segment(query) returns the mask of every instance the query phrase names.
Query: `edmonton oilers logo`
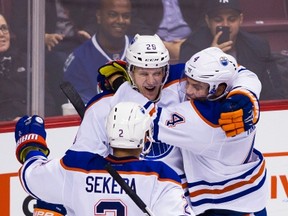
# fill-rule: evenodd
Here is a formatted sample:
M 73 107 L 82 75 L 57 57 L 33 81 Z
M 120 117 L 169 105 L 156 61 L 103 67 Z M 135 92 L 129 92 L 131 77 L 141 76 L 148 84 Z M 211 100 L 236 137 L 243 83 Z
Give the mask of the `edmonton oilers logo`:
M 174 147 L 171 145 L 170 145 L 163 143 L 153 143 L 151 147 L 151 149 L 149 153 L 145 157 L 145 159 L 149 160 L 153 160 L 160 159 L 166 156 L 171 152 Z
M 229 62 L 227 58 L 228 57 L 220 57 L 220 62 L 223 66 L 227 66 Z

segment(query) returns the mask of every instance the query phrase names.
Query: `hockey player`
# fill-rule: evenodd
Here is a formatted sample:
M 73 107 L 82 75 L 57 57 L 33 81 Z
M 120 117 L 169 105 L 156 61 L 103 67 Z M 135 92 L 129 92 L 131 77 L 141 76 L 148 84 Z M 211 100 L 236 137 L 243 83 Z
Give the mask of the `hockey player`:
M 181 102 L 183 97 L 180 93 L 178 82 L 181 77 L 181 66 L 171 66 L 170 70 L 176 70 L 169 73 L 169 56 L 168 52 L 160 38 L 156 35 L 152 36 L 146 35 L 136 35 L 126 51 L 126 57 L 128 64 L 129 76 L 126 75 L 125 67 L 121 66 L 117 61 L 107 65 L 100 69 L 101 73 L 108 77 L 115 73 L 120 73 L 125 75 L 127 80 L 131 77 L 133 88 L 139 91 L 143 96 L 156 103 L 160 106 L 164 107 Z M 105 91 L 96 96 L 88 103 L 84 118 L 77 133 L 74 145 L 69 149 L 79 151 L 91 151 L 105 156 L 110 152 L 106 135 L 102 125 L 111 107 L 117 103 L 124 95 L 114 95 L 114 91 Z M 235 79 L 233 86 L 243 87 L 257 94 L 260 92 L 261 84 L 255 74 L 247 70 L 243 70 Z M 176 169 L 181 169 L 181 165 L 175 163 L 176 156 L 170 158 L 172 147 L 164 144 L 153 149 L 149 155 L 154 159 L 159 159 L 163 160 Z M 127 94 L 127 101 L 129 101 L 129 91 Z M 103 143 L 103 145 L 96 145 L 96 143 Z M 227 112 L 236 110 L 224 110 Z M 239 109 L 243 108 L 239 106 Z
M 109 212 L 113 212 L 117 215 L 125 215 L 129 216 L 142 215 L 141 211 L 105 169 L 105 166 L 109 163 L 119 172 L 131 189 L 133 189 L 155 215 L 175 216 L 176 215 L 192 215 L 191 211 L 184 197 L 179 177 L 172 169 L 162 162 L 139 160 L 140 152 L 141 154 L 145 142 L 152 140 L 151 133 L 153 124 L 151 118 L 144 108 L 135 103 L 127 102 L 123 102 L 116 105 L 109 114 L 107 120 L 106 127 L 109 144 L 113 150 L 113 155 L 109 155 L 105 158 L 97 154 L 89 152 L 79 152 L 68 150 L 63 158 L 59 159 L 48 160 L 45 154 L 44 149 L 48 150 L 45 140 L 46 135 L 44 121 L 41 117 L 35 115 L 31 117 L 25 116 L 20 119 L 16 124 L 15 135 L 17 145 L 16 152 L 17 157 L 20 162 L 24 163 L 19 172 L 20 179 L 23 187 L 31 196 L 52 203 L 61 203 L 66 207 L 68 215 L 84 216 L 97 215 L 105 215 Z
M 150 100 L 163 107 L 181 102 L 182 97 L 179 93 L 179 87 L 178 82 L 181 77 L 181 66 L 170 66 L 171 73 L 169 75 L 169 56 L 168 52 L 160 38 L 156 35 L 152 36 L 136 35 L 129 46 L 126 54 L 126 58 L 129 66 L 129 71 L 134 88 Z M 74 144 L 70 149 L 74 151 L 86 151 L 96 153 L 106 157 L 111 151 L 108 141 L 105 129 L 103 125 L 110 109 L 124 96 L 122 95 L 114 95 L 114 91 L 106 91 L 96 96 L 88 103 L 84 118 L 78 130 Z M 184 180 L 185 176 L 183 170 L 182 157 L 179 149 L 164 143 L 160 145 L 153 145 L 152 149 L 146 159 L 161 160 L 171 166 Z M 261 85 L 257 77 L 251 72 L 247 70 L 243 70 L 234 82 L 235 86 L 246 88 L 258 94 Z M 106 65 L 110 69 L 104 73 L 107 77 L 114 73 L 126 74 L 126 69 L 116 62 Z M 224 111 L 235 113 L 233 109 L 229 109 Z M 129 75 L 125 78 L 129 81 Z M 244 107 L 239 106 L 240 110 Z M 129 91 L 126 96 L 129 96 Z
M 161 106 L 166 106 L 173 97 L 163 97 L 167 100 L 160 99 L 161 90 L 169 74 L 169 53 L 161 40 L 157 35 L 149 36 L 144 36 L 136 35 L 134 38 L 132 43 L 128 46 L 129 52 L 125 54 L 127 57 L 130 53 L 130 58 L 136 54 L 143 58 L 136 59 L 132 62 L 135 67 L 144 67 L 149 75 L 154 77 L 153 81 L 145 81 L 143 72 L 134 78 L 141 83 L 137 84 L 140 91 L 144 96 L 161 104 Z M 87 151 L 99 154 L 105 157 L 112 152 L 109 145 L 105 128 L 103 127 L 110 110 L 114 105 L 118 103 L 118 98 L 113 97 L 114 91 L 108 90 L 102 93 L 97 95 L 88 103 L 84 118 L 82 121 L 77 133 L 74 144 L 70 148 L 70 150 L 77 151 Z M 155 149 L 153 144 L 151 151 L 145 158 L 148 160 L 159 160 L 164 161 L 178 173 L 185 182 L 185 176 L 183 172 L 182 158 L 179 149 L 170 145 L 165 144 L 161 145 L 157 145 Z M 117 61 L 111 65 L 107 65 L 110 72 L 116 65 L 117 72 L 126 75 L 125 62 Z M 107 83 L 102 82 L 102 88 L 105 88 Z M 177 96 L 175 103 L 180 102 Z M 121 76 L 119 81 L 123 81 Z M 125 80 L 130 79 L 126 76 Z M 50 208 L 54 209 L 53 204 Z
M 150 100 L 154 101 L 161 104 L 161 106 L 165 106 L 171 103 L 176 103 L 180 102 L 178 97 L 160 97 L 161 90 L 166 82 L 169 72 L 169 53 L 160 38 L 156 35 L 151 36 L 149 35 L 146 36 L 136 35 L 127 49 L 126 56 L 134 66 L 135 70 L 135 77 L 133 77 L 137 82 L 137 87 L 141 93 Z M 79 151 L 90 151 L 105 156 L 110 153 L 110 148 L 107 142 L 108 141 L 106 133 L 103 125 L 110 109 L 120 100 L 118 97 L 114 97 L 114 92 L 109 90 L 97 95 L 88 103 L 84 118 L 77 133 L 74 145 L 69 149 Z M 153 160 L 163 160 L 176 171 L 179 175 L 183 175 L 182 161 L 179 149 L 169 145 L 164 144 L 162 145 L 158 145 L 154 149 L 154 144 L 150 152 L 145 158 Z M 110 73 L 117 73 L 126 74 L 125 62 L 118 61 L 105 65 L 102 69 L 106 70 Z M 103 89 L 106 84 L 101 82 Z M 125 79 L 130 79 L 127 75 Z M 115 67 L 118 72 L 114 71 Z M 137 55 L 136 59 L 133 55 Z M 99 145 L 99 143 L 103 143 L 103 145 Z
M 259 115 L 258 94 L 254 94 L 246 89 L 237 87 L 233 89 L 232 85 L 235 81 L 235 77 L 246 70 L 243 66 L 237 67 L 237 63 L 234 58 L 214 46 L 203 50 L 192 56 L 185 66 L 185 76 L 180 85 L 184 89 L 186 101 L 177 105 L 155 109 L 155 104 L 150 102 L 140 94 L 132 90 L 131 86 L 126 83 L 121 86 L 114 96 L 121 95 L 122 100 L 128 100 L 125 96 L 129 93 L 130 100 L 141 102 L 147 109 L 154 113 L 155 141 L 165 142 L 181 148 L 185 172 L 187 180 L 191 203 L 194 212 L 198 215 L 212 216 L 219 215 L 247 215 L 266 216 L 266 202 L 267 198 L 266 171 L 263 155 L 253 147 L 256 131 L 256 125 Z M 238 110 L 231 115 L 231 113 L 223 113 L 223 110 Z M 218 124 L 224 124 L 225 132 Z

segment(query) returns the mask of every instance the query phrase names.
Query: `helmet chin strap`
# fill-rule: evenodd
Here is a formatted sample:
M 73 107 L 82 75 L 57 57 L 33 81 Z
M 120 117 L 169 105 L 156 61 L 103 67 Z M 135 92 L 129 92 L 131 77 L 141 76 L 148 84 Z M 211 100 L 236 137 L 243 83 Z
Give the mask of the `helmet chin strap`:
M 154 133 L 150 130 L 146 132 L 145 143 L 142 150 L 142 153 L 141 153 L 143 157 L 144 157 L 149 154 L 150 151 L 152 147 L 153 142 L 154 142 L 152 133 Z
M 155 103 L 158 102 L 160 100 L 161 96 L 162 86 L 159 90 L 159 92 L 157 96 L 154 100 L 151 101 Z
M 226 90 L 224 93 L 219 96 L 214 98 L 213 96 L 215 96 L 215 94 L 211 95 L 213 94 L 207 96 L 207 100 L 211 101 L 215 101 L 220 99 L 226 96 L 228 93 Z
M 144 149 L 143 147 L 143 149 L 142 153 L 141 153 L 144 157 L 149 154 L 150 151 L 153 143 L 151 143 L 153 142 L 149 140 L 147 143 L 145 143 L 144 147 L 147 145 L 148 147 Z
M 208 93 L 207 100 L 211 101 L 215 101 L 220 99 L 227 95 L 228 93 L 227 89 L 227 85 L 225 84 L 226 85 L 224 89 L 223 89 L 221 94 L 219 96 L 215 96 L 215 95 L 219 90 L 220 89 L 221 91 L 222 86 L 223 85 L 219 84 L 216 89 L 215 87 Z

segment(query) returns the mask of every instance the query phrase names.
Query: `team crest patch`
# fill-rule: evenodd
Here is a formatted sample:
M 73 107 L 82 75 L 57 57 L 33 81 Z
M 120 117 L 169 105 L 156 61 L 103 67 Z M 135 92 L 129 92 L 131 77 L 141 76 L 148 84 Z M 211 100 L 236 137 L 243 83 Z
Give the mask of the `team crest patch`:
M 229 62 L 227 58 L 228 57 L 220 57 L 220 62 L 223 66 L 227 66 Z

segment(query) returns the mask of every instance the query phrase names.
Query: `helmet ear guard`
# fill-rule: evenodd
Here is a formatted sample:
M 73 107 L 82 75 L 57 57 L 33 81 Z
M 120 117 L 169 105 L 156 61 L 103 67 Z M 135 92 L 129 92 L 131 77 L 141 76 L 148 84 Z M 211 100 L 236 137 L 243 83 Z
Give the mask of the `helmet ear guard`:
M 216 100 L 226 95 L 228 91 L 232 88 L 233 77 L 237 74 L 237 63 L 234 57 L 225 53 L 220 49 L 216 47 L 209 47 L 193 55 L 186 63 L 184 72 L 187 77 L 197 81 L 209 84 L 209 89 L 207 99 L 210 100 Z M 216 91 L 220 84 L 225 84 L 226 88 L 220 96 L 215 97 Z
M 111 147 L 115 148 L 130 149 L 134 149 L 143 148 L 145 143 L 147 140 L 152 143 L 153 139 L 152 138 L 152 119 L 150 116 L 142 106 L 136 103 L 132 102 L 121 102 L 114 106 L 111 110 L 107 119 L 106 128 L 108 136 L 109 143 Z M 146 150 L 150 150 L 150 148 Z

